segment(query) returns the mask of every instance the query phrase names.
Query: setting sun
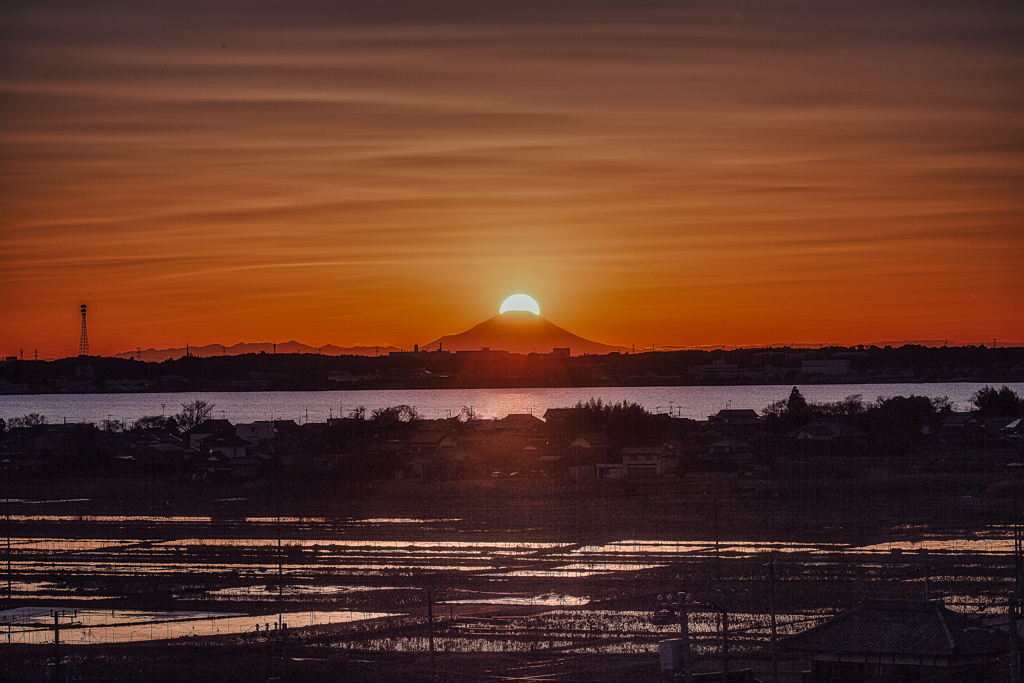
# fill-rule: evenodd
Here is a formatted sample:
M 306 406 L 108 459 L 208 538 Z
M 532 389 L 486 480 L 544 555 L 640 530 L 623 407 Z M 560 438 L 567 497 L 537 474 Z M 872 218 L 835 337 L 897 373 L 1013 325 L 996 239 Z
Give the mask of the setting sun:
M 502 314 L 511 311 L 528 311 L 540 316 L 540 311 L 538 303 L 531 297 L 525 294 L 514 294 L 505 299 L 500 308 L 499 313 Z

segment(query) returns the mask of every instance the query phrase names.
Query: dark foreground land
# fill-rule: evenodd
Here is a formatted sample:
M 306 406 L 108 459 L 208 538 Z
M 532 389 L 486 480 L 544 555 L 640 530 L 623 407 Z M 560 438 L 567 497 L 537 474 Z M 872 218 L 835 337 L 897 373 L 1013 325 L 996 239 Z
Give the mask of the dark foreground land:
M 1014 530 L 1022 484 L 1009 453 L 931 449 L 899 462 L 818 457 L 792 460 L 765 478 L 713 475 L 646 481 L 553 482 L 543 479 L 376 482 L 348 486 L 318 481 L 212 483 L 153 478 L 7 482 L 12 500 L 4 518 L 13 543 L 13 586 L 7 607 L 50 605 L 59 609 L 204 610 L 253 614 L 342 610 L 387 613 L 389 617 L 339 624 L 118 644 L 77 644 L 71 631 L 62 634 L 60 680 L 105 681 L 290 681 L 498 680 L 661 681 L 657 642 L 678 635 L 678 626 L 653 626 L 649 620 L 659 594 L 687 591 L 695 604 L 691 620 L 698 672 L 721 671 L 724 653 L 731 670 L 750 668 L 762 680 L 797 681 L 805 664 L 797 654 L 774 648 L 770 625 L 774 611 L 780 637 L 806 628 L 869 597 L 941 597 L 956 610 L 995 617 L 1003 613 L 1015 576 Z M 0 681 L 42 681 L 53 675 L 54 646 L 0 642 Z M 480 600 L 489 595 L 525 598 L 502 605 Z M 582 604 L 558 601 L 557 596 L 586 596 Z M 82 550 L 71 539 L 100 541 Z M 723 613 L 730 629 L 723 649 Z

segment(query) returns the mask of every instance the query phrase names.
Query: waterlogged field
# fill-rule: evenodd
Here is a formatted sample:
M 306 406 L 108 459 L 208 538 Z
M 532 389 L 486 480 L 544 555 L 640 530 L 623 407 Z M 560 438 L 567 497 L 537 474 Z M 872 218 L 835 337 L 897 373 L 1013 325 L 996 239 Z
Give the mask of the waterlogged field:
M 348 623 L 393 616 L 385 613 L 348 612 L 288 612 L 260 614 L 92 609 L 58 610 L 41 607 L 12 609 L 0 612 L 0 624 L 3 628 L 3 641 L 9 643 L 45 644 L 53 642 L 53 626 L 55 619 L 61 626 L 61 641 L 66 644 L 106 644 L 245 633 L 269 633 L 285 628 L 298 628 L 328 624 Z
M 536 483 L 500 481 L 463 489 L 381 488 L 390 497 L 341 498 L 318 505 L 348 514 L 306 515 L 315 503 L 283 504 L 278 518 L 273 501 L 235 501 L 253 514 L 220 516 L 217 501 L 159 500 L 148 505 L 65 495 L 3 500 L 5 534 L 0 545 L 0 644 L 45 660 L 54 641 L 56 612 L 61 645 L 87 659 L 109 647 L 163 647 L 205 643 L 244 648 L 289 649 L 297 669 L 318 661 L 374 662 L 354 680 L 382 680 L 424 669 L 426 658 L 451 673 L 473 663 L 512 679 L 541 675 L 554 679 L 615 680 L 612 673 L 637 680 L 659 680 L 658 642 L 678 636 L 680 625 L 651 622 L 660 595 L 690 594 L 689 629 L 700 670 L 715 671 L 727 650 L 735 668 L 780 669 L 780 682 L 799 681 L 800 660 L 784 653 L 772 661 L 772 643 L 871 597 L 940 597 L 956 610 L 998 619 L 1014 586 L 1015 546 L 1012 499 L 935 495 L 933 481 L 915 488 L 878 479 L 875 498 L 863 498 L 863 482 L 840 488 L 792 484 L 805 498 L 788 497 L 787 481 L 779 484 L 780 495 L 749 497 L 741 480 L 721 489 L 698 482 L 539 491 Z M 1011 491 L 1002 482 L 989 482 L 988 491 Z
M 1013 529 L 1003 525 L 989 527 L 968 538 L 933 537 L 866 544 L 621 539 L 600 544 L 509 540 L 475 532 L 471 540 L 448 540 L 461 534 L 461 520 L 377 519 L 332 521 L 303 518 L 226 522 L 200 517 L 133 517 L 12 514 L 10 523 L 54 530 L 71 521 L 96 533 L 98 538 L 12 537 L 4 542 L 5 596 L 13 603 L 45 601 L 51 610 L 76 608 L 96 624 L 79 642 L 110 642 L 218 633 L 240 633 L 258 623 L 279 622 L 278 614 L 300 613 L 314 616 L 302 622 L 305 626 L 421 612 L 429 588 L 440 618 L 474 605 L 580 609 L 601 634 L 588 636 L 585 648 L 611 652 L 624 645 L 615 639 L 628 632 L 633 640 L 654 648 L 666 630 L 650 626 L 650 610 L 621 612 L 587 608 L 653 591 L 702 586 L 712 581 L 744 587 L 735 601 L 740 608 L 753 589 L 763 592 L 765 563 L 776 562 L 781 577 L 777 591 L 792 590 L 798 578 L 808 583 L 826 576 L 834 581 L 891 581 L 899 574 L 901 584 L 945 586 L 946 601 L 979 610 L 998 601 L 1013 566 Z M 104 622 L 94 603 L 160 603 L 218 607 L 239 612 L 183 617 L 176 612 L 145 612 L 147 629 L 131 628 L 123 622 L 127 612 Z M 25 620 L 22 610 L 0 613 L 0 624 L 12 640 L 44 643 L 52 634 Z M 569 637 L 535 623 L 529 627 L 520 620 L 502 630 L 544 632 L 551 643 Z M 357 529 L 359 538 L 295 538 L 320 524 L 336 536 Z M 812 604 L 809 609 L 780 616 L 791 624 L 820 609 Z M 765 615 L 736 614 L 731 619 L 752 624 Z M 244 536 L 244 531 L 263 533 L 280 530 L 281 537 Z M 419 638 L 388 640 L 415 649 Z M 455 635 L 443 641 L 448 649 L 466 639 Z M 699 611 L 694 611 L 692 628 L 700 633 Z M 267 618 L 269 605 L 278 608 L 273 619 Z M 243 536 L 223 538 L 226 532 Z

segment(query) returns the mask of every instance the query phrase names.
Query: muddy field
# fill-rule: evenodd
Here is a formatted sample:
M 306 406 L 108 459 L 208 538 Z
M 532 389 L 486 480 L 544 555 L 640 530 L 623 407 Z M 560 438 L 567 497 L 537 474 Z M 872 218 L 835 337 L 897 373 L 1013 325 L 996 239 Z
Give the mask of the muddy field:
M 539 480 L 506 479 L 464 483 L 404 482 L 331 489 L 307 482 L 209 487 L 179 481 L 98 481 L 10 486 L 0 558 L 6 625 L 0 631 L 2 680 L 43 681 L 55 658 L 53 611 L 60 624 L 61 674 L 77 680 L 479 680 L 661 680 L 657 642 L 678 635 L 679 626 L 650 623 L 658 595 L 686 591 L 694 603 L 690 620 L 699 671 L 714 671 L 750 668 L 763 680 L 798 681 L 803 662 L 772 645 L 772 617 L 778 637 L 803 629 L 868 597 L 942 597 L 957 610 L 996 616 L 1013 586 L 1016 477 L 1010 467 L 950 475 L 865 470 L 854 475 L 822 476 L 819 463 L 771 481 L 719 478 L 561 485 Z

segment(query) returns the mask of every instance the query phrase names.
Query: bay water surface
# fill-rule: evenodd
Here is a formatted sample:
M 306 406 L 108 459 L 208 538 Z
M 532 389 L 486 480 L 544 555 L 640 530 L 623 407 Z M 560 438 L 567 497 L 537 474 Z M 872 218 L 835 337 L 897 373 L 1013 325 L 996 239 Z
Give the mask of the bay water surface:
M 592 398 L 608 403 L 635 402 L 652 412 L 700 420 L 725 408 L 762 410 L 771 403 L 788 397 L 793 385 L 721 386 L 528 388 L 522 389 L 374 390 L 353 391 L 66 394 L 0 395 L 0 416 L 6 420 L 35 412 L 46 417 L 49 423 L 100 422 L 106 419 L 124 421 L 127 425 L 144 416 L 172 415 L 180 411 L 182 404 L 201 399 L 214 405 L 213 416 L 238 424 L 262 420 L 293 420 L 298 423 L 325 422 L 328 418 L 345 416 L 361 405 L 368 415 L 376 409 L 400 405 L 412 405 L 423 418 L 434 419 L 458 415 L 464 407 L 470 407 L 480 419 L 499 419 L 513 413 L 531 413 L 541 418 L 548 408 L 569 407 Z M 956 410 L 970 410 L 970 397 L 986 383 L 961 382 L 951 383 L 826 384 L 796 385 L 808 402 L 830 402 L 861 394 L 866 403 L 882 397 L 919 395 L 932 398 L 949 397 Z M 1024 383 L 1009 383 L 1009 388 L 1024 396 Z

